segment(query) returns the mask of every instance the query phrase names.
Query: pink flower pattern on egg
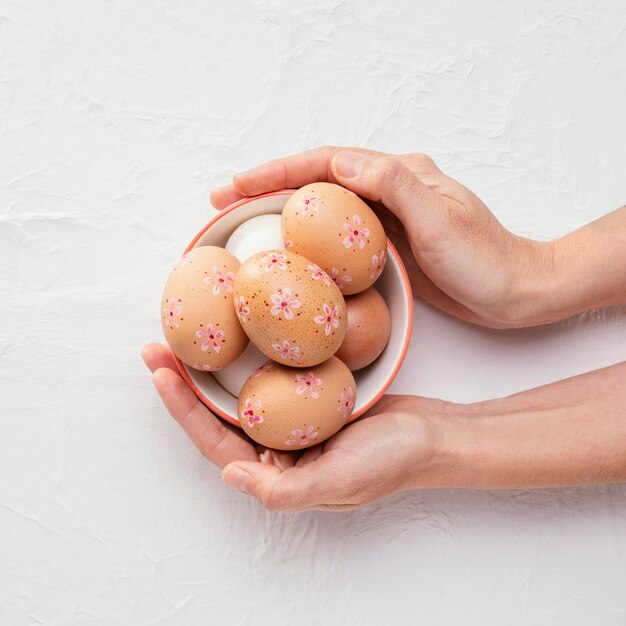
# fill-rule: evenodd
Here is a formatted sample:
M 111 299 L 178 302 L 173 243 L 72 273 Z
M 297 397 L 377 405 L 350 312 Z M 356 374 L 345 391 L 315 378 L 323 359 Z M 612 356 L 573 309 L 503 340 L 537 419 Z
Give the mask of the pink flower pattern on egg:
M 317 200 L 318 202 L 319 197 L 312 194 L 311 195 L 303 194 L 301 198 L 298 202 L 298 207 L 302 209 L 302 213 L 306 214 L 309 210 L 318 212 Z
M 273 343 L 272 346 L 275 352 L 279 353 L 281 359 L 286 360 L 295 360 L 301 356 L 301 348 L 294 344 L 292 344 L 287 340 L 285 340 L 281 343 Z
M 252 375 L 255 377 L 260 377 L 263 373 L 268 372 L 272 369 L 273 365 L 273 362 L 269 362 L 271 363 L 267 363 L 260 367 L 255 370 Z M 274 346 L 280 344 L 273 344 Z
M 330 286 L 331 284 L 331 280 L 327 273 L 323 270 L 316 264 L 310 264 L 306 267 L 311 271 L 311 278 L 315 280 L 321 280 L 325 285 Z
M 206 340 L 201 345 L 201 350 L 205 352 L 212 348 L 217 353 L 219 353 L 221 349 L 219 342 L 225 336 L 225 332 L 222 330 L 213 330 L 213 324 L 207 324 L 205 329 L 197 330 L 195 334 L 198 339 L 202 339 Z
M 246 420 L 249 427 L 251 427 L 264 421 L 264 419 L 258 412 L 262 406 L 260 400 L 255 400 L 253 404 L 250 398 L 246 398 L 244 405 L 244 411 L 242 412 L 243 416 Z
M 339 412 L 343 419 L 347 420 L 351 415 L 352 411 L 354 407 L 354 395 L 352 387 L 348 387 L 347 392 L 343 392 L 340 394 L 339 403 L 337 410 Z
M 294 245 L 292 240 L 285 240 L 284 243 L 284 247 L 287 249 L 289 249 L 293 247 L 293 245 Z
M 236 274 L 229 272 L 223 273 L 217 266 L 212 269 L 214 276 L 209 276 L 202 279 L 205 283 L 213 285 L 212 293 L 218 296 L 222 287 L 228 292 L 232 294 L 233 288 L 232 284 Z
M 350 218 L 346 218 L 347 223 L 343 225 L 343 230 L 348 233 L 343 240 L 343 245 L 347 248 L 351 248 L 356 243 L 360 249 L 363 249 L 370 234 L 369 229 L 365 227 L 361 227 L 361 219 L 356 213 L 352 218 L 352 223 L 350 223 Z
M 276 293 L 271 295 L 270 298 L 273 303 L 271 310 L 271 315 L 284 315 L 285 319 L 292 320 L 294 315 L 293 310 L 301 307 L 301 301 L 295 297 L 289 288 L 283 289 L 279 289 Z
M 182 319 L 181 315 L 183 311 L 183 309 L 181 305 L 175 298 L 171 298 L 167 306 L 163 309 L 163 313 L 167 320 L 171 329 L 175 328 L 179 328 Z
M 287 267 L 286 260 L 287 262 L 287 256 L 283 254 L 277 253 L 272 253 L 261 258 L 261 263 L 265 264 L 264 268 L 266 272 L 272 271 L 275 267 L 281 270 L 285 270 Z
M 373 271 L 370 275 L 371 278 L 375 280 L 380 276 L 384 268 L 386 259 L 385 258 L 385 251 L 383 250 L 377 255 L 373 255 L 372 260 Z
M 244 323 L 248 321 L 248 316 L 250 313 L 250 307 L 246 306 L 246 302 L 244 296 L 240 295 L 237 304 L 237 314 L 240 320 Z
M 310 443 L 313 443 L 318 436 L 319 432 L 315 430 L 313 426 L 309 426 L 306 430 L 297 429 L 291 430 L 291 437 L 285 441 L 285 445 L 293 445 L 299 442 L 299 446 L 304 446 Z
M 352 277 L 347 274 L 342 275 L 344 276 L 339 276 L 339 271 L 337 268 L 333 267 L 331 271 L 332 280 L 333 280 L 340 290 L 343 290 L 347 284 L 352 282 Z
M 325 335 L 330 335 L 333 328 L 338 328 L 340 322 L 339 309 L 338 305 L 331 309 L 331 308 L 328 304 L 324 304 L 323 307 L 324 315 L 319 315 L 314 318 L 314 322 L 321 325 L 325 325 Z
M 296 389 L 296 394 L 301 395 L 309 391 L 312 398 L 316 399 L 319 398 L 319 394 L 315 387 L 320 386 L 322 382 L 321 378 L 316 378 L 314 372 L 310 372 L 305 375 L 303 374 L 296 375 L 295 382 L 299 383 Z

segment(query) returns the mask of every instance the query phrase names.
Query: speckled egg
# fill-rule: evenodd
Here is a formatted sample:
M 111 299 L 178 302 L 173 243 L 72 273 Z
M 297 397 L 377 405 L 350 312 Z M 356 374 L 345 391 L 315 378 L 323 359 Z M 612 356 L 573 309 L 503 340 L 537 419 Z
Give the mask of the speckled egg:
M 165 286 L 162 303 L 162 325 L 165 337 L 175 355 L 192 368 L 208 371 L 218 370 L 232 363 L 246 348 L 248 339 L 239 322 L 233 302 L 233 282 L 240 265 L 238 260 L 222 248 L 211 246 L 204 246 L 193 249 L 182 257 L 170 275 Z
M 313 183 L 303 187 L 290 196 L 283 209 L 281 223 L 284 244 L 287 249 L 311 259 L 325 270 L 336 283 L 344 295 L 354 294 L 365 290 L 373 284 L 383 271 L 387 256 L 387 239 L 380 220 L 365 202 L 352 192 L 338 185 L 327 183 Z
M 236 275 L 233 292 L 237 313 L 245 331 L 257 348 L 267 356 L 280 363 L 294 367 L 315 365 L 328 359 L 340 346 L 344 338 L 346 326 L 346 314 L 344 298 L 328 274 L 307 258 L 285 250 L 270 250 L 253 256 L 242 264 Z
M 280 450 L 300 450 L 322 442 L 337 432 L 351 416 L 356 398 L 356 385 L 350 370 L 335 356 L 312 368 L 297 368 L 287 367 L 270 361 L 256 371 L 245 383 L 240 394 L 238 404 L 238 417 L 244 432 L 261 445 Z
M 386 346 L 390 333 L 390 315 L 385 301 L 375 288 L 372 287 L 356 295 L 346 297 L 347 323 L 347 331 L 343 342 L 336 354 L 353 372 L 369 365 L 378 358 Z

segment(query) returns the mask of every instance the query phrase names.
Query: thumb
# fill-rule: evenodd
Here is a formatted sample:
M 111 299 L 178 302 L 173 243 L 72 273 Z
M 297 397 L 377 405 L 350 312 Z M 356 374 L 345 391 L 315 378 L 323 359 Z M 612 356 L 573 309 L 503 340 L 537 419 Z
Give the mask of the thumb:
M 287 511 L 292 512 L 311 508 L 322 503 L 323 499 L 331 488 L 327 477 L 311 463 L 301 467 L 290 467 L 283 470 L 273 465 L 256 462 L 237 461 L 226 466 L 221 473 L 224 483 L 256 498 L 270 511 Z
M 438 206 L 440 200 L 439 196 L 425 184 L 398 159 L 391 157 L 372 158 L 356 152 L 340 151 L 331 160 L 331 169 L 338 182 L 356 193 L 371 200 L 380 202 L 399 218 L 403 223 L 410 216 L 414 217 L 416 213 L 433 213 L 422 210 Z

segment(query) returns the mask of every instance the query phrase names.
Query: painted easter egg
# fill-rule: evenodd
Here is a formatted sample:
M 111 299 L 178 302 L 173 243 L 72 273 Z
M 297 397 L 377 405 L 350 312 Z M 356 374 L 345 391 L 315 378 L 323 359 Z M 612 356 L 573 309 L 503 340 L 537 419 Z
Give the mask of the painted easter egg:
M 344 297 L 327 273 L 309 259 L 286 250 L 269 250 L 253 256 L 241 265 L 234 281 L 233 293 L 236 310 L 244 330 L 258 349 L 270 358 L 285 365 L 294 367 L 315 365 L 328 359 L 340 346 L 344 338 L 346 326 L 346 314 Z
M 270 361 L 256 371 L 245 383 L 240 394 L 238 404 L 238 417 L 244 432 L 261 445 L 280 450 L 300 450 L 322 442 L 336 433 L 351 416 L 356 398 L 356 386 L 351 371 L 335 356 L 311 368 L 291 368 Z
M 248 339 L 239 322 L 233 302 L 233 282 L 240 265 L 238 260 L 222 248 L 211 246 L 196 247 L 181 258 L 171 273 L 165 285 L 161 308 L 162 327 L 166 339 L 175 355 L 187 365 L 195 369 L 207 371 L 218 370 L 232 363 L 246 348 Z
M 383 271 L 387 256 L 387 241 L 381 221 L 364 201 L 352 192 L 336 184 L 322 182 L 306 185 L 289 197 L 282 211 L 281 226 L 285 248 L 313 260 L 334 280 L 345 296 L 363 291 L 372 285 Z
M 362 292 L 345 298 L 347 314 L 347 330 L 343 343 L 335 355 L 340 359 L 354 372 L 367 366 L 377 359 L 386 346 L 390 333 L 390 313 L 384 300 L 374 287 L 372 287 Z

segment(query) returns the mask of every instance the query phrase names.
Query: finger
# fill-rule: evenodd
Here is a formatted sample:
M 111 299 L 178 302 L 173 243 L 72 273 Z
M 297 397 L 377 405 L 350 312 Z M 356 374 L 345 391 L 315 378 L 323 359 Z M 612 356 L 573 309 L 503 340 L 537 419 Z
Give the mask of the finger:
M 234 432 L 227 428 L 201 403 L 179 375 L 166 368 L 156 369 L 153 375 L 153 382 L 164 404 L 171 415 L 179 423 L 202 454 L 210 461 L 222 468 L 229 463 L 236 460 L 258 461 L 258 454 L 252 445 Z
M 429 186 L 435 186 L 439 184 L 446 178 L 442 172 L 431 158 L 427 155 L 419 153 L 411 153 L 396 156 L 400 161 L 424 183 Z
M 324 462 L 318 461 L 301 467 L 296 466 L 282 470 L 274 465 L 246 462 L 233 463 L 224 468 L 222 475 L 224 483 L 256 498 L 270 511 L 294 512 L 317 508 L 325 508 L 326 503 L 335 503 L 340 499 L 339 488 L 340 482 Z
M 152 343 L 145 345 L 141 352 L 141 356 L 144 362 L 151 372 L 153 372 L 161 368 L 166 368 L 178 373 L 178 370 L 174 356 L 170 348 L 164 345 L 156 343 Z
M 357 152 L 341 151 L 334 155 L 331 164 L 332 172 L 338 183 L 358 194 L 371 200 L 380 202 L 400 219 L 406 226 L 409 218 L 416 218 L 421 223 L 430 219 L 439 220 L 442 214 L 440 196 L 423 183 L 400 159 L 388 156 L 377 158 L 372 158 Z
M 295 465 L 298 459 L 297 455 L 292 452 L 280 452 L 276 450 L 265 448 L 259 454 L 261 463 L 274 465 L 282 470 Z
M 245 197 L 237 192 L 231 184 L 217 188 L 211 191 L 210 198 L 211 203 L 216 210 L 221 210 Z
M 301 456 L 297 459 L 296 466 L 302 466 L 312 462 L 319 458 L 324 452 L 324 445 L 317 445 L 309 448 L 305 450 Z
M 288 188 L 298 188 L 310 183 L 323 181 L 336 183 L 337 180 L 330 166 L 332 158 L 336 152 L 347 149 L 327 146 L 318 148 L 287 157 L 273 160 L 247 171 L 237 175 L 233 179 L 233 187 L 238 193 L 247 196 Z M 350 150 L 363 155 L 376 156 L 383 156 L 383 153 L 359 148 L 348 148 Z

